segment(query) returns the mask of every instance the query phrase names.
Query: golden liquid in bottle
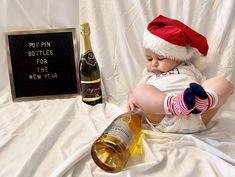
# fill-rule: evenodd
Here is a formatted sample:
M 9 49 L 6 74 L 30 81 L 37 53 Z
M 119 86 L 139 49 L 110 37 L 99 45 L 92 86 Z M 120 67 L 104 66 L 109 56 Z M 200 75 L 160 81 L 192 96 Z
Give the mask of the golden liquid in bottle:
M 121 171 L 125 166 L 131 154 L 134 150 L 139 138 L 142 127 L 142 115 L 138 112 L 132 111 L 134 112 L 128 112 L 121 115 L 116 118 L 104 132 L 93 144 L 91 151 L 92 158 L 98 166 L 102 169 L 106 171 L 115 173 Z M 128 135 L 127 138 L 125 138 L 125 135 Z

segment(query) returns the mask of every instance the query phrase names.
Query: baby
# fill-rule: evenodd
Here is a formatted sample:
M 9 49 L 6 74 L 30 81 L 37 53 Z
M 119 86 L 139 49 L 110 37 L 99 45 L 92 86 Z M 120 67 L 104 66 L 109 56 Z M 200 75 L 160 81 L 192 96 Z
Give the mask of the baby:
M 198 55 L 202 55 L 206 56 L 208 51 L 208 44 L 206 38 L 186 25 L 179 21 L 162 16 L 159 16 L 149 23 L 147 28 L 144 34 L 143 45 L 147 61 L 147 65 L 143 72 L 143 77 L 140 82 L 129 97 L 128 104 L 130 111 L 137 107 L 143 110 L 146 114 L 150 122 L 159 130 L 165 132 L 172 132 L 191 133 L 206 129 L 206 125 L 212 118 L 218 109 L 220 107 L 225 103 L 234 90 L 233 85 L 227 80 L 222 77 L 216 77 L 206 80 L 202 73 L 189 61 Z

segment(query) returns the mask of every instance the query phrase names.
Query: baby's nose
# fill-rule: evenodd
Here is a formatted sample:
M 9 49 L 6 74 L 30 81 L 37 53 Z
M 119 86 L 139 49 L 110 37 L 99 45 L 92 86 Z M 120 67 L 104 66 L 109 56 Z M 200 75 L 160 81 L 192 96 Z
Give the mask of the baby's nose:
M 153 59 L 152 61 L 152 65 L 158 65 L 158 60 Z

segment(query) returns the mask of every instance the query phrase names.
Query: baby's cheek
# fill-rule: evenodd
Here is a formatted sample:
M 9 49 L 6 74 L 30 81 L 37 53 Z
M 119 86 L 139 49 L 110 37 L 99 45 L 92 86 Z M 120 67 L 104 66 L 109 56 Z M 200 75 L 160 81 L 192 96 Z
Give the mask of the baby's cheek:
M 147 64 L 147 67 L 146 68 L 148 72 L 151 72 L 151 64 Z

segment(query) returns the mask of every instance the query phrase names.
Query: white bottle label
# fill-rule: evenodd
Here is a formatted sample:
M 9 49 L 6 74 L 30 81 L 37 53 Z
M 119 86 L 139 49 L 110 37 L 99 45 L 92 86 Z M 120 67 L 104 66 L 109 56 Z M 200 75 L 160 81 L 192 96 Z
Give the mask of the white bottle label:
M 132 139 L 132 135 L 133 136 L 127 123 L 121 120 L 118 119 L 114 122 L 108 127 L 107 128 L 104 132 L 103 135 L 110 136 L 112 136 L 116 138 L 122 142 L 126 147 L 127 149 Z

